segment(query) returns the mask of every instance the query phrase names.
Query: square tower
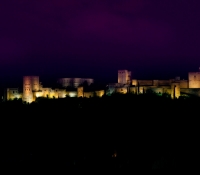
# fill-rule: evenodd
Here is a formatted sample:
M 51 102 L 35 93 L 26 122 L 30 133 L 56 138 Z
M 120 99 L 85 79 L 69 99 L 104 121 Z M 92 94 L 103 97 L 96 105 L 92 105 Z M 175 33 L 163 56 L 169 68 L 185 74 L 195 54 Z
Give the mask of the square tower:
M 126 84 L 131 84 L 131 71 L 125 70 L 118 70 L 118 83 L 121 84 L 128 85 Z
M 189 88 L 200 88 L 200 72 L 189 72 L 188 74 Z
M 33 95 L 33 91 L 35 92 L 39 91 L 39 77 L 37 76 L 24 76 L 23 79 L 23 96 L 22 100 L 26 102 L 30 103 L 34 101 Z

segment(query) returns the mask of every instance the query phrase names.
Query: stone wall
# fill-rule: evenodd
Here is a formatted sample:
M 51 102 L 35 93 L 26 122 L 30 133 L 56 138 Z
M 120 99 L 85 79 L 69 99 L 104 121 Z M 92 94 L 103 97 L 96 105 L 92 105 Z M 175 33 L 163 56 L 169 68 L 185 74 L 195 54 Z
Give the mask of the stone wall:
M 58 81 L 58 82 L 61 86 L 65 88 L 69 86 L 72 86 L 76 88 L 81 85 L 85 82 L 89 85 L 92 85 L 90 84 L 94 83 L 94 79 L 88 78 L 60 78 Z
M 200 97 L 200 88 L 189 88 L 191 89 L 185 88 L 181 88 L 180 90 L 181 94 L 193 95 L 196 96 Z
M 78 87 L 77 90 L 77 97 L 83 97 L 84 95 L 83 87 Z
M 188 74 L 189 88 L 200 88 L 200 72 L 189 72 Z
M 172 83 L 171 86 L 171 98 L 173 99 L 181 97 L 180 96 L 180 83 Z
M 180 88 L 189 88 L 189 85 L 188 80 L 182 80 L 178 81 L 180 82 Z
M 122 87 L 120 88 L 116 88 L 115 91 L 117 93 L 126 94 L 128 91 L 127 87 Z
M 103 90 L 98 90 L 100 91 L 95 91 L 96 96 L 98 97 L 102 97 L 105 93 L 105 91 Z
M 18 88 L 7 88 L 6 93 L 6 100 L 12 100 L 22 98 L 22 93 L 19 93 L 19 92 Z
M 136 80 L 138 81 L 138 85 L 141 86 L 153 86 L 153 80 Z
M 94 92 L 84 92 L 84 97 L 87 98 L 94 97 Z

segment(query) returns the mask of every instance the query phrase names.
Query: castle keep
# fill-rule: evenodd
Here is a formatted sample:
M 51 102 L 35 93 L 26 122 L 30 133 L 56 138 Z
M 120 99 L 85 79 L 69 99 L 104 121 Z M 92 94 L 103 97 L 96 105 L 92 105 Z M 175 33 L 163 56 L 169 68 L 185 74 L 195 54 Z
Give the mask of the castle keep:
M 94 96 L 101 97 L 105 94 L 106 95 L 110 95 L 114 93 L 120 93 L 124 94 L 128 93 L 141 94 L 150 92 L 150 91 L 159 95 L 166 94 L 170 95 L 172 99 L 177 98 L 184 94 L 189 95 L 194 95 L 200 97 L 200 72 L 188 72 L 188 80 L 181 80 L 179 76 L 173 79 L 165 80 L 145 80 L 131 79 L 131 71 L 125 70 L 118 70 L 118 82 L 116 83 L 108 84 L 105 89 L 88 92 L 84 92 L 83 84 L 85 83 L 89 86 L 94 83 L 94 80 L 90 78 L 62 78 L 58 79 L 58 84 L 62 87 L 54 89 L 50 87 L 43 87 L 41 82 L 39 80 L 39 76 L 23 76 L 23 91 L 20 93 L 18 88 L 7 88 L 5 96 L 5 100 L 10 100 L 22 98 L 22 101 L 29 103 L 34 102 L 38 97 L 51 98 L 65 98 L 66 96 L 73 97 L 84 97 L 88 98 Z M 73 87 L 73 90 L 67 90 L 67 87 Z

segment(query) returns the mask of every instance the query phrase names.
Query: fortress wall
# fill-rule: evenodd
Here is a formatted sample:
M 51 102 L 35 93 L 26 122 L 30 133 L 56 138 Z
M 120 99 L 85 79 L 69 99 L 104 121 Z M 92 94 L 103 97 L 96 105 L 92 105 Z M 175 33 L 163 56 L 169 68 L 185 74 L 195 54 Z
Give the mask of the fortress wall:
M 161 94 L 166 93 L 170 95 L 171 95 L 171 86 L 158 86 L 160 87 L 152 86 L 147 86 L 145 87 L 144 88 L 144 92 L 146 92 L 150 89 L 151 90 L 155 93 Z
M 167 93 L 171 95 L 171 86 L 158 86 L 160 87 L 152 86 L 145 86 L 147 87 L 143 87 L 144 91 L 145 92 L 149 90 L 149 89 L 156 93 L 162 93 L 160 94 Z
M 182 80 L 178 81 L 180 82 L 180 88 L 189 88 L 189 85 L 188 80 Z
M 60 90 L 56 88 L 54 91 L 55 94 L 54 95 L 55 98 L 59 98 L 59 93 L 58 93 L 59 91 Z
M 129 90 L 130 88 L 130 93 L 134 93 L 135 95 L 137 92 L 137 87 L 130 87 Z
M 23 94 L 22 93 L 18 93 L 18 98 L 22 98 Z
M 144 92 L 144 87 L 139 87 L 139 94 L 143 94 Z
M 162 89 L 163 87 L 163 93 L 171 95 L 171 86 L 161 86 Z
M 58 81 L 59 85 L 60 83 L 62 87 L 74 86 L 76 88 L 82 84 L 86 81 L 88 84 L 88 85 L 92 85 L 90 84 L 94 83 L 94 79 L 88 78 L 60 78 Z
M 77 90 L 77 97 L 83 97 L 84 96 L 84 92 L 83 87 L 78 87 Z
M 49 94 L 49 98 L 58 98 L 58 91 L 56 90 L 51 89 L 50 93 Z
M 153 92 L 160 94 L 163 94 L 163 88 L 161 87 L 157 87 L 159 88 L 153 88 Z
M 65 89 L 59 89 L 58 92 L 58 98 L 65 98 L 68 94 L 69 96 L 69 91 L 68 93 Z
M 39 92 L 33 92 L 33 96 L 36 98 L 41 97 L 43 97 L 43 92 L 41 91 L 37 91 Z
M 48 97 L 49 98 L 51 90 L 51 88 L 44 88 L 42 89 L 43 97 L 47 98 L 45 97 Z
M 188 74 L 189 88 L 200 88 L 200 72 L 189 72 Z
M 71 81 L 73 81 L 73 86 L 76 88 L 82 84 L 83 82 L 84 81 L 80 78 L 75 78 Z
M 92 85 L 90 84 L 94 83 L 94 79 L 88 78 L 83 80 L 85 81 L 89 84 L 87 85 Z
M 165 93 L 171 95 L 171 90 L 172 92 L 171 88 L 163 88 L 163 93 Z
M 155 93 L 159 94 L 163 94 L 163 88 L 161 87 L 151 87 L 153 88 L 148 88 L 150 89 Z
M 137 86 L 139 82 L 139 86 L 171 86 L 171 80 L 140 80 L 132 79 L 132 85 L 133 85 Z
M 88 98 L 93 97 L 94 97 L 94 92 L 84 92 L 84 97 Z
M 73 82 L 72 78 L 60 78 L 58 81 L 59 84 L 63 87 L 67 87 L 72 85 L 72 80 Z
M 128 92 L 127 87 L 120 87 L 122 88 L 117 88 L 115 89 L 117 93 L 127 94 L 126 93 Z
M 43 88 L 43 90 L 35 92 L 33 92 L 33 96 L 35 101 L 37 97 L 38 98 L 41 97 L 48 98 L 46 97 L 51 98 L 58 98 L 58 90 L 56 90 L 58 89 L 54 90 L 50 88 Z
M 138 94 L 136 93 L 143 94 L 145 91 L 146 87 L 139 87 L 139 90 L 138 87 L 131 87 L 129 88 L 130 92 L 131 93 Z M 126 93 L 127 93 L 127 92 L 126 91 Z
M 153 80 L 138 80 L 139 86 L 152 86 L 153 84 Z
M 138 84 L 137 80 L 136 79 L 132 79 L 132 84 L 133 86 L 137 86 Z
M 159 86 L 159 80 L 153 80 L 153 86 Z
M 196 96 L 200 97 L 200 88 L 181 88 L 180 90 L 181 94 L 195 95 Z
M 169 89 L 171 89 L 171 85 L 169 86 L 160 86 L 157 88 Z
M 66 91 L 66 95 L 70 97 L 77 97 L 77 91 Z
M 6 100 L 12 100 L 22 98 L 22 93 L 19 93 L 18 88 L 7 88 L 7 96 Z
M 124 84 L 116 83 L 115 86 L 115 88 L 119 88 L 124 87 Z
M 36 92 L 33 92 L 33 101 L 36 101 L 37 96 L 36 98 Z
M 171 86 L 171 81 L 169 80 L 158 80 L 158 86 Z
M 74 87 L 76 88 L 86 82 L 89 86 L 94 82 L 94 80 L 89 78 L 74 78 L 73 81 Z
M 105 91 L 103 90 L 98 90 L 100 91 L 95 91 L 97 97 L 102 97 L 105 93 Z
M 171 98 L 173 99 L 181 97 L 180 96 L 180 84 L 178 83 L 172 83 L 171 86 Z
M 109 83 L 108 86 L 108 88 L 114 88 L 119 84 L 117 83 Z

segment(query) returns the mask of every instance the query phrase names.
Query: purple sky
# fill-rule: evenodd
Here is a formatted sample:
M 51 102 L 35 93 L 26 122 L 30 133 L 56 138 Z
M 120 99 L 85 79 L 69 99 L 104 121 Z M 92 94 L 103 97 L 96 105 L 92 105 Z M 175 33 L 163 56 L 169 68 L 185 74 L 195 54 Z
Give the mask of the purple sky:
M 87 77 L 107 79 L 111 81 L 117 81 L 117 69 L 130 69 L 133 73 L 133 78 L 151 79 L 164 78 L 173 78 L 179 75 L 183 78 L 187 78 L 187 71 L 196 71 L 200 65 L 200 0 L 1 0 L 0 5 L 0 68 L 1 78 L 8 77 L 18 77 L 35 74 L 45 77 Z

